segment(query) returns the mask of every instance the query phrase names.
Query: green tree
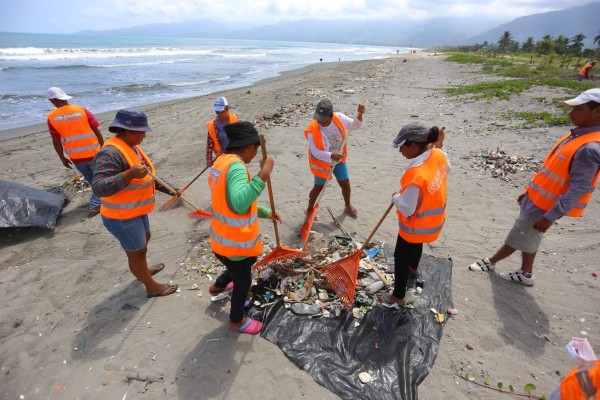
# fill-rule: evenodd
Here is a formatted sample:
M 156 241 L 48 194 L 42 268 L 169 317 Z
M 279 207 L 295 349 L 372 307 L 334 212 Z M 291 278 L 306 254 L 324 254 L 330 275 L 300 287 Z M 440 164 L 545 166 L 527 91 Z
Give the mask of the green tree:
M 550 35 L 545 35 L 541 41 L 536 42 L 535 47 L 535 51 L 538 55 L 542 56 L 543 55 L 548 56 L 553 52 L 554 46 L 554 41 Z
M 534 38 L 532 37 L 528 37 L 526 41 L 522 43 L 521 50 L 525 53 L 529 53 L 530 55 L 530 64 L 533 64 L 533 56 L 535 47 Z
M 572 43 L 569 47 L 569 50 L 571 54 L 577 57 L 578 57 L 577 65 L 580 65 L 582 56 L 583 45 L 583 41 L 587 37 L 581 33 L 576 35 L 571 39 Z
M 600 35 L 598 35 L 594 38 L 594 42 L 592 43 L 594 43 L 598 46 L 596 47 L 600 47 Z
M 513 41 L 513 37 L 509 31 L 505 31 L 501 36 L 498 41 L 499 51 L 501 52 L 505 52 L 510 49 L 511 49 Z

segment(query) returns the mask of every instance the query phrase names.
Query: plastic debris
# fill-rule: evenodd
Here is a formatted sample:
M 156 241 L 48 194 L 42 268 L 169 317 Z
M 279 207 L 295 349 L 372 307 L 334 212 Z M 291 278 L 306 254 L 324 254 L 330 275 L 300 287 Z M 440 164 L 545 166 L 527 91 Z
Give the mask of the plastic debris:
M 365 372 L 361 372 L 358 377 L 361 382 L 361 383 L 366 384 L 370 383 L 373 379 L 372 377 L 369 373 Z

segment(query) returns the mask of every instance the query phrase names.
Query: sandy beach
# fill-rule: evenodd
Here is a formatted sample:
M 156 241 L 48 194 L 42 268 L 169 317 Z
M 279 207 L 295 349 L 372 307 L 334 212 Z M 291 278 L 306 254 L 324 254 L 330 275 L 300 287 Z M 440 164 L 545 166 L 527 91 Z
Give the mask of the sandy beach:
M 282 243 L 297 247 L 312 179 L 306 157 L 307 144 L 303 132 L 320 97 L 332 99 L 335 109 L 353 117 L 358 103 L 366 104 L 365 123 L 349 140 L 349 164 L 353 203 L 359 210 L 358 219 L 345 218 L 340 188 L 331 184 L 323 198 L 320 219 L 312 228 L 326 236 L 340 233 L 325 210 L 330 205 L 348 230 L 367 236 L 387 206 L 408 161 L 389 145 L 403 124 L 414 121 L 446 127 L 445 146 L 453 167 L 448 180 L 447 220 L 440 239 L 425 249 L 425 253 L 454 262 L 452 287 L 454 304 L 459 313 L 447 321 L 435 365 L 419 389 L 419 399 L 504 399 L 506 395 L 475 386 L 471 389 L 452 373 L 451 364 L 460 365 L 483 382 L 485 377 L 519 389 L 530 382 L 546 395 L 574 365 L 563 347 L 573 337 L 586 337 L 600 353 L 600 281 L 591 274 L 599 271 L 600 197 L 596 192 L 582 219 L 563 218 L 547 232 L 535 264 L 536 286 L 526 287 L 504 281 L 495 274 L 469 272 L 466 265 L 492 254 L 503 242 L 518 212 L 516 199 L 534 173 L 520 170 L 503 180 L 474 167 L 475 154 L 502 148 L 509 156 L 533 157 L 541 162 L 556 139 L 571 127 L 522 128 L 523 121 L 506 118 L 506 110 L 561 112 L 538 99 L 569 98 L 562 89 L 534 88 L 505 101 L 446 96 L 441 89 L 503 78 L 482 74 L 479 67 L 446 62 L 442 54 L 418 53 L 362 62 L 317 64 L 247 87 L 224 92 L 232 111 L 245 120 L 256 121 L 276 162 L 272 181 L 277 209 L 284 221 L 280 228 Z M 178 282 L 182 293 L 159 299 L 147 299 L 142 285 L 129 273 L 124 252 L 103 226 L 100 217 L 86 218 L 90 191 L 79 192 L 65 189 L 69 199 L 54 231 L 27 229 L 5 232 L 0 237 L 0 399 L 56 399 L 338 399 L 290 361 L 277 346 L 259 337 L 233 334 L 227 330 L 228 303 L 210 303 L 207 277 L 188 270 L 191 261 L 199 265 L 210 263 L 210 253 L 201 253 L 200 243 L 208 234 L 209 223 L 188 219 L 185 207 L 150 214 L 151 234 L 148 262 L 167 264 L 157 280 Z M 144 106 L 153 130 L 141 146 L 154 162 L 158 176 L 182 188 L 205 165 L 206 123 L 212 117 L 213 95 Z M 0 178 L 45 190 L 72 181 L 74 173 L 63 167 L 54 151 L 45 124 L 0 133 Z M 186 192 L 197 205 L 208 208 L 210 192 L 204 176 Z M 390 214 L 374 238 L 393 244 L 397 233 L 397 218 Z M 498 265 L 497 272 L 513 271 L 520 265 L 518 254 Z M 96 114 L 105 138 L 109 137 L 108 126 L 115 114 Z M 272 225 L 264 220 L 260 229 L 274 242 Z M 170 197 L 157 193 L 157 208 Z M 250 166 L 251 173 L 259 171 L 257 158 Z M 266 189 L 259 203 L 269 205 Z M 130 378 L 147 377 L 152 383 Z M 189 290 L 197 283 L 201 291 Z

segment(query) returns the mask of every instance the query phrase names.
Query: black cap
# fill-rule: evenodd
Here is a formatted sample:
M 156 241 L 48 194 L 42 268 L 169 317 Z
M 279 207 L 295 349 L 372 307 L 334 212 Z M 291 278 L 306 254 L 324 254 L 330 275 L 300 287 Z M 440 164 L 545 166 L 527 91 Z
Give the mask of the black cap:
M 241 121 L 225 125 L 224 129 L 229 141 L 227 149 L 239 147 L 242 147 L 249 144 L 259 144 L 260 142 L 259 136 L 257 131 L 253 124 L 247 121 Z

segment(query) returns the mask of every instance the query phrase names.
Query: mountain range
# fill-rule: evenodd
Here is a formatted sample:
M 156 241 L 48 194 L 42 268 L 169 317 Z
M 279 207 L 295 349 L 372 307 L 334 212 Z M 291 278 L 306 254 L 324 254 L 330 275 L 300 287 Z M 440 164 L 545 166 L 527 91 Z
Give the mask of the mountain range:
M 600 1 L 582 6 L 569 8 L 564 10 L 529 15 L 507 22 L 491 19 L 459 17 L 432 18 L 425 20 L 412 20 L 407 18 L 375 20 L 325 20 L 307 19 L 281 22 L 274 24 L 241 29 L 237 26 L 220 23 L 207 19 L 175 23 L 158 23 L 120 29 L 101 31 L 80 31 L 77 35 L 120 36 L 188 37 L 267 40 L 398 46 L 405 47 L 422 47 L 438 45 L 456 45 L 488 42 L 495 43 L 504 31 L 509 31 L 515 40 L 521 42 L 532 36 L 536 41 L 547 35 L 555 36 L 562 35 L 570 38 L 582 32 L 586 37 L 584 43 L 586 47 L 593 47 L 594 37 L 600 34 L 598 19 L 600 12 Z

